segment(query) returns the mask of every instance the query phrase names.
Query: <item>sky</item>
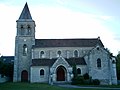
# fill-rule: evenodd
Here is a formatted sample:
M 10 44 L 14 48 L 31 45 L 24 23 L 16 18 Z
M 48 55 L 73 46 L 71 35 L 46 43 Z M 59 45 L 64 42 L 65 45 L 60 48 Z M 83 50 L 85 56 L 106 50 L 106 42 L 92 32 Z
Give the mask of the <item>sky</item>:
M 5 56 L 9 56 L 14 55 L 15 41 L 16 32 L 17 30 L 16 25 L 17 25 L 16 21 L 19 17 L 21 13 L 26 2 L 28 3 L 28 6 L 30 10 L 32 17 L 36 24 L 36 38 L 39 39 L 48 39 L 75 38 L 95 38 L 100 37 L 101 40 L 106 48 L 108 48 L 113 55 L 117 55 L 120 50 L 120 0 L 0 0 L 0 51 L 1 55 Z

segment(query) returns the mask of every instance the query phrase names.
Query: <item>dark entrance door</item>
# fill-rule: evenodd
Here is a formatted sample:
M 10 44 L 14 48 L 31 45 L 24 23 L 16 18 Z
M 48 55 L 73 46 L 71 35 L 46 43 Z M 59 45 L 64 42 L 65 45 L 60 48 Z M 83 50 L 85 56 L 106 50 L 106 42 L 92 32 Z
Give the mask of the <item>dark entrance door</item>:
M 65 81 L 65 68 L 61 66 L 59 68 L 58 66 L 57 73 L 57 81 Z
M 28 80 L 28 72 L 25 70 L 23 70 L 21 74 L 21 81 L 23 82 L 27 82 Z

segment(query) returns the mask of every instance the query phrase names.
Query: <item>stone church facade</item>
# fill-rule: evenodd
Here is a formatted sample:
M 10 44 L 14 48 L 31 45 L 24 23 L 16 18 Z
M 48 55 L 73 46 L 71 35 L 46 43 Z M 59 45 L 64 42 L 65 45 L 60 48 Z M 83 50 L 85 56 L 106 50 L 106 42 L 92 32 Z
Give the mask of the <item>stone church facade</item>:
M 21 14 L 19 18 L 16 22 L 17 22 L 17 34 L 15 40 L 15 51 L 14 70 L 14 74 L 13 81 L 15 82 L 26 81 L 30 81 L 31 83 L 40 82 L 50 83 L 65 82 L 70 82 L 73 77 L 73 66 L 76 65 L 78 75 L 82 75 L 88 73 L 92 78 L 93 79 L 99 79 L 102 85 L 103 84 L 109 84 L 107 85 L 113 84 L 117 84 L 116 69 L 115 58 L 110 56 L 108 51 L 105 49 L 103 44 L 99 37 L 97 38 L 93 38 L 73 39 L 35 39 L 35 21 L 32 19 L 27 3 L 26 3 Z

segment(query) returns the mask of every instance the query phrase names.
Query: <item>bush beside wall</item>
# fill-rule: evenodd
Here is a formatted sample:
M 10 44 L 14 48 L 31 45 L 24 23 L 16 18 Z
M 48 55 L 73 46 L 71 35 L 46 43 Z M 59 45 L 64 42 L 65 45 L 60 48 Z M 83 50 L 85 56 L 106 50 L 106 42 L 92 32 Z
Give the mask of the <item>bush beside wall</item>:
M 74 85 L 79 85 L 77 84 L 82 85 L 100 85 L 100 81 L 98 79 L 94 79 L 93 81 L 92 77 L 90 77 L 87 73 L 82 76 L 77 76 L 73 77 L 72 82 L 71 84 Z

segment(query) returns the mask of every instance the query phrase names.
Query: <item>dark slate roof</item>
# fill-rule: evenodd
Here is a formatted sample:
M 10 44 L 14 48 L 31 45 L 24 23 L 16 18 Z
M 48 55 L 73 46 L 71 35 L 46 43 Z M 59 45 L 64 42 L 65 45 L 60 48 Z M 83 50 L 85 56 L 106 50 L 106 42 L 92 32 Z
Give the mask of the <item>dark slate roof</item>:
M 14 56 L 1 56 L 1 61 L 4 63 L 9 64 L 13 64 L 14 62 Z
M 66 60 L 71 66 L 76 65 L 87 65 L 84 58 L 80 57 L 82 58 L 74 58 L 66 59 Z
M 32 66 L 52 66 L 56 60 L 57 59 L 33 59 L 32 62 Z
M 19 19 L 32 19 L 29 9 L 27 3 L 26 3 L 20 16 Z
M 36 39 L 35 41 L 35 45 L 33 46 L 34 48 L 37 47 L 93 47 L 97 45 L 100 45 L 101 47 L 105 47 L 104 46 L 100 39 L 98 38 L 93 38 L 91 39 Z
M 33 59 L 32 62 L 32 66 L 52 66 L 55 62 L 57 59 L 58 58 L 54 59 Z M 65 59 L 68 63 L 69 64 L 72 66 L 75 65 L 86 65 L 86 63 L 84 59 L 85 58 L 68 58 L 70 59 Z

